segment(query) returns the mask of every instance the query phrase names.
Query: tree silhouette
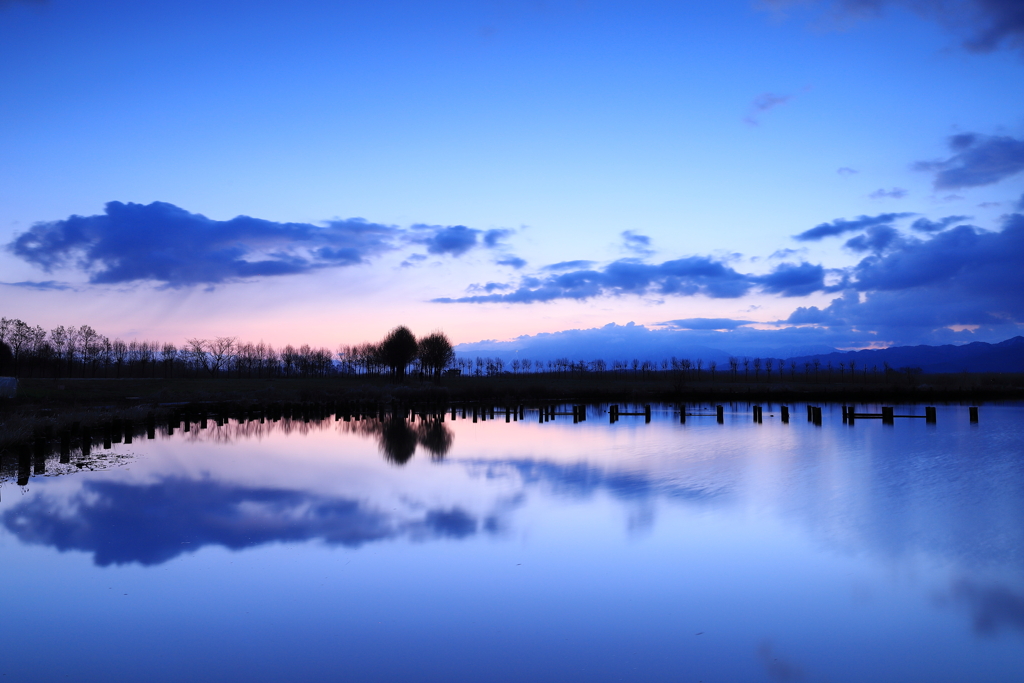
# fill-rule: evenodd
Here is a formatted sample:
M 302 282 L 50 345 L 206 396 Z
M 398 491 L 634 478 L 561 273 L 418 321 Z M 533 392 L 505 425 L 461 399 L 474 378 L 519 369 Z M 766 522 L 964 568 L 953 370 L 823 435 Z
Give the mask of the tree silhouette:
M 10 346 L 4 342 L 0 340 L 0 375 L 5 374 L 13 364 L 13 355 Z
M 436 331 L 419 340 L 418 347 L 418 357 L 425 370 L 433 377 L 435 381 L 439 382 L 444 369 L 451 363 L 455 355 L 451 342 L 443 332 Z
M 398 381 L 404 380 L 406 367 L 416 358 L 418 349 L 416 338 L 406 326 L 399 326 L 390 331 L 378 347 L 383 364 L 389 368 L 394 379 Z

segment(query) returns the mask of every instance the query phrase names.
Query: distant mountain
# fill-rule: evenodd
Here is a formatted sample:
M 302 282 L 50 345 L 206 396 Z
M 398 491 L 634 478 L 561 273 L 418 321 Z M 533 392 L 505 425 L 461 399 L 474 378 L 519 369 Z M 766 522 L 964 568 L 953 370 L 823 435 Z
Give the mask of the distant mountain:
M 708 329 L 684 331 L 648 328 L 631 322 L 625 325 L 609 324 L 599 328 L 577 329 L 523 336 L 507 341 L 486 340 L 459 344 L 454 349 L 462 357 L 500 357 L 507 361 L 517 358 L 545 361 L 564 357 L 574 361 L 603 359 L 608 362 L 634 359 L 660 361 L 674 357 L 725 364 L 730 356 L 765 357 L 778 358 L 816 353 L 825 354 L 836 351 L 833 346 L 781 337 L 773 331 L 743 329 L 725 332 Z
M 922 346 L 907 346 L 882 349 L 799 356 L 786 359 L 787 363 L 794 360 L 800 368 L 804 362 L 813 362 L 816 358 L 823 364 L 831 362 L 835 368 L 841 361 L 848 366 L 853 360 L 858 368 L 877 366 L 881 369 L 885 363 L 896 369 L 903 367 L 918 367 L 927 373 L 984 372 L 1024 372 L 1024 336 L 1019 336 L 994 344 L 982 342 L 975 342 L 963 345 Z

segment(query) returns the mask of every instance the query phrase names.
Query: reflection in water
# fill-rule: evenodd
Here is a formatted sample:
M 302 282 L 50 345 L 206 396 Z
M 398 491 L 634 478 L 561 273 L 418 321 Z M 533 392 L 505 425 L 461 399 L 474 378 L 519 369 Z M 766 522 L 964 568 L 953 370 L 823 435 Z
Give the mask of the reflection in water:
M 757 656 L 764 666 L 766 674 L 773 680 L 778 681 L 798 681 L 804 679 L 804 674 L 801 668 L 777 656 L 771 643 L 767 641 L 758 646 Z
M 356 547 L 366 543 L 404 536 L 424 540 L 434 538 L 466 538 L 481 530 L 492 531 L 498 527 L 493 519 L 480 520 L 459 507 L 425 509 L 418 518 L 404 519 L 357 500 L 282 489 L 228 485 L 209 480 L 170 478 L 149 484 L 89 481 L 69 499 L 39 495 L 28 499 L 3 512 L 3 525 L 23 542 L 51 546 L 61 551 L 76 550 L 93 553 L 97 565 L 136 563 L 152 566 L 210 544 L 237 550 L 274 542 L 302 542 L 316 539 L 330 545 Z
M 1024 595 L 1015 592 L 1003 584 L 983 585 L 968 579 L 962 579 L 953 584 L 951 596 L 954 601 L 968 606 L 972 614 L 975 633 L 992 636 L 1005 628 L 1024 632 Z
M 377 438 L 379 442 L 379 450 L 389 462 L 399 465 L 407 463 L 414 455 L 417 445 L 423 447 L 431 456 L 434 461 L 441 461 L 451 448 L 454 440 L 453 432 L 439 418 L 428 418 L 410 425 L 404 418 L 388 416 L 383 419 L 370 419 L 348 423 L 339 423 L 343 431 Z
M 203 428 L 197 423 L 187 431 L 175 433 L 172 438 L 184 440 L 189 443 L 207 443 L 230 444 L 252 439 L 261 440 L 277 434 L 304 436 L 333 430 L 377 439 L 379 449 L 387 461 L 399 465 L 405 465 L 414 455 L 417 447 L 423 448 L 435 462 L 442 461 L 454 444 L 454 433 L 439 417 L 429 416 L 411 424 L 400 417 L 387 416 L 383 418 L 367 418 L 350 422 L 334 421 L 326 419 L 308 421 L 288 418 L 262 422 L 255 420 L 229 420 Z M 83 430 L 77 448 L 71 449 L 70 442 L 60 444 L 60 450 L 49 451 L 25 447 L 18 450 L 16 457 L 6 457 L 0 451 L 0 486 L 6 480 L 15 480 L 19 486 L 27 486 L 32 476 L 60 475 L 82 470 L 94 471 L 123 465 L 131 456 L 111 448 L 110 440 L 106 441 L 103 450 L 93 449 L 88 430 Z
M 860 680 L 1021 681 L 1020 643 L 1024 633 L 1024 445 L 1017 411 L 998 428 L 915 424 L 882 429 L 880 424 L 822 427 L 742 420 L 727 426 L 669 422 L 539 426 L 535 423 L 473 433 L 474 424 L 382 415 L 367 419 L 246 421 L 173 432 L 126 448 L 79 450 L 40 462 L 34 450 L 10 454 L 2 464 L 3 476 L 36 484 L 0 501 L 0 537 L 12 586 L 4 607 L 22 627 L 10 636 L 21 649 L 48 623 L 86 624 L 101 637 L 88 639 L 91 681 L 117 678 L 96 667 L 121 664 L 108 642 L 144 664 L 167 664 L 167 681 L 190 677 L 177 666 L 185 631 L 220 649 L 207 655 L 211 681 L 230 651 L 234 666 L 259 646 L 251 680 L 282 680 L 298 676 L 318 681 L 343 662 L 358 680 L 479 680 L 483 670 L 495 681 Z M 84 568 L 80 557 L 25 548 L 29 545 L 87 554 L 101 570 Z M 64 678 L 36 660 L 39 681 Z M 205 547 L 250 551 L 242 555 L 195 551 Z M 141 613 L 153 630 L 138 636 Z M 403 657 L 394 657 L 394 642 L 403 642 Z

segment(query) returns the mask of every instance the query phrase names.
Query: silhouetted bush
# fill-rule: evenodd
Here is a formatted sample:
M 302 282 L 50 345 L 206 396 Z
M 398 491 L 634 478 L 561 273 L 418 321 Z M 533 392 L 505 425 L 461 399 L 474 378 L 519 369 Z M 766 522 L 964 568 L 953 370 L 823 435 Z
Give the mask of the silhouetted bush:
M 405 376 L 406 368 L 416 359 L 418 348 L 416 338 L 406 326 L 398 326 L 389 332 L 378 348 L 383 363 L 389 368 L 394 379 L 401 382 Z

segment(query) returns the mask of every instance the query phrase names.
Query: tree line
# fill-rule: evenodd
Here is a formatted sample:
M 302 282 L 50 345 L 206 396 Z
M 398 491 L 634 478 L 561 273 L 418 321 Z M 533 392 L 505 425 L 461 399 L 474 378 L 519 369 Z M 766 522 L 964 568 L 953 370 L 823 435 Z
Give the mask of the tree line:
M 728 357 L 727 363 L 674 357 L 658 361 L 634 359 L 582 361 L 565 357 L 544 361 L 517 357 L 508 362 L 499 357 L 457 356 L 449 339 L 439 330 L 418 339 L 406 326 L 395 327 L 379 342 L 340 346 L 334 351 L 324 347 L 283 345 L 280 349 L 264 342 L 242 342 L 236 337 L 189 338 L 182 344 L 142 340 L 109 339 L 88 325 L 56 327 L 48 331 L 18 319 L 0 318 L 0 374 L 28 377 L 232 377 L 245 378 L 320 377 L 360 375 L 388 377 L 400 383 L 410 374 L 420 379 L 438 382 L 446 375 L 485 377 L 547 373 L 573 378 L 598 376 L 649 380 L 759 382 L 792 381 L 832 383 L 892 381 L 895 374 L 912 380 L 920 369 L 858 365 L 855 361 L 839 362 L 813 360 L 800 363 L 777 358 Z

